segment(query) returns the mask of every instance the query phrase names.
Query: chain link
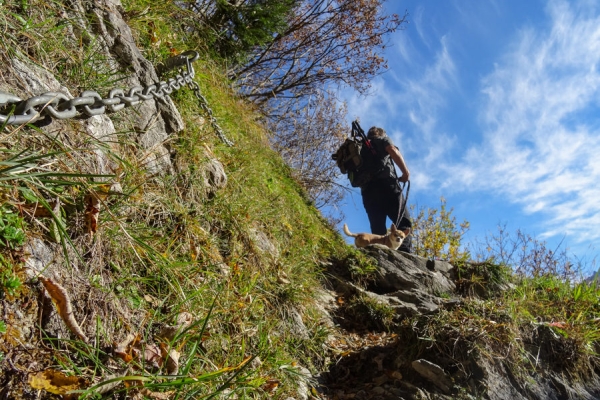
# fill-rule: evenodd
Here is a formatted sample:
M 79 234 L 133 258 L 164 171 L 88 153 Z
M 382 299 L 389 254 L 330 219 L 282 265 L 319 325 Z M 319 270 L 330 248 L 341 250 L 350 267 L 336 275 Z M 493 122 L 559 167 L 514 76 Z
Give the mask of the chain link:
M 78 97 L 72 98 L 63 93 L 57 92 L 48 92 L 23 100 L 9 93 L 0 92 L 0 111 L 14 105 L 14 112 L 8 115 L 0 114 L 0 125 L 21 125 L 35 122 L 48 116 L 61 120 L 70 119 L 83 116 L 89 117 L 104 114 L 108 112 L 116 112 L 126 107 L 132 107 L 140 103 L 154 98 L 160 99 L 187 84 L 199 100 L 200 107 L 208 115 L 210 123 L 220 139 L 228 146 L 233 146 L 233 142 L 227 138 L 218 124 L 206 100 L 200 91 L 198 84 L 193 80 L 195 73 L 191 63 L 199 59 L 199 54 L 195 51 L 187 51 L 179 55 L 170 58 L 164 63 L 157 66 L 157 73 L 161 75 L 172 69 L 179 68 L 178 74 L 164 81 L 146 86 L 135 86 L 126 91 L 120 88 L 113 88 L 108 94 L 107 98 L 103 98 L 99 93 L 89 90 L 84 92 Z M 183 66 L 187 68 L 183 72 Z
M 199 85 L 195 81 L 191 81 L 188 85 L 190 89 L 194 92 L 194 95 L 198 98 L 200 107 L 203 109 L 208 116 L 209 122 L 215 131 L 222 142 L 231 147 L 235 144 L 226 137 L 223 131 L 219 125 L 218 126 L 217 120 L 214 116 L 212 111 L 208 105 L 206 98 L 201 93 Z

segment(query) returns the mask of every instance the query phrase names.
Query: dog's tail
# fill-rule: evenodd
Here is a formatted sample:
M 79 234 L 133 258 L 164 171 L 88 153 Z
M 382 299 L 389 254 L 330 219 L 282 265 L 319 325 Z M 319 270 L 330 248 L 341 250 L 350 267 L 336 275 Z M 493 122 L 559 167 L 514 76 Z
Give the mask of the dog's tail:
M 356 237 L 357 235 L 358 234 L 354 234 L 350 232 L 347 226 L 347 224 L 344 224 L 343 229 L 344 233 L 348 236 L 352 237 Z

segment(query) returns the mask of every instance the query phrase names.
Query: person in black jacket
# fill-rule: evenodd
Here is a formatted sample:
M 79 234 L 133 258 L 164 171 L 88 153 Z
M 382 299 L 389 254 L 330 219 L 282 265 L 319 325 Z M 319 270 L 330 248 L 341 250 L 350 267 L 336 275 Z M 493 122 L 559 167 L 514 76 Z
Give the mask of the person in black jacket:
M 368 132 L 367 136 L 375 148 L 383 166 L 378 174 L 360 188 L 364 207 L 370 222 L 371 234 L 385 235 L 387 231 L 386 218 L 390 218 L 392 222 L 396 224 L 398 229 L 410 233 L 412 225 L 408 207 L 406 207 L 402 216 L 399 216 L 403 201 L 402 192 L 398 182 L 409 182 L 410 173 L 401 153 L 381 127 L 371 127 Z M 411 236 L 409 233 L 399 250 L 410 253 L 412 249 Z M 399 178 L 393 164 L 397 165 L 402 174 Z

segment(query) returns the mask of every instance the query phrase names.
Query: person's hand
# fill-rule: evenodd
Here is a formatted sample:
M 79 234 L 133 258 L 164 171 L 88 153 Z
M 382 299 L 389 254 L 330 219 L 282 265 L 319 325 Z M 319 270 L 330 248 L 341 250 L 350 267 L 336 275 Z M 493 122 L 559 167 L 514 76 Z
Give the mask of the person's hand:
M 408 174 L 404 174 L 398 178 L 398 181 L 404 183 L 408 181 L 409 180 L 409 176 Z

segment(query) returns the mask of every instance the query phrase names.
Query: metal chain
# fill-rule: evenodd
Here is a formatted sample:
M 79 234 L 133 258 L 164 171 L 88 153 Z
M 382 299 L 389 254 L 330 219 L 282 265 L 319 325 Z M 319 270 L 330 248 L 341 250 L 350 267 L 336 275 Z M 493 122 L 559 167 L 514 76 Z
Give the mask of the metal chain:
M 5 109 L 14 104 L 14 112 L 8 115 L 0 114 L 0 125 L 21 125 L 35 122 L 48 116 L 61 120 L 74 118 L 84 115 L 89 117 L 118 111 L 126 107 L 132 107 L 144 101 L 155 98 L 159 99 L 179 89 L 186 84 L 200 100 L 200 106 L 209 116 L 210 122 L 220 139 L 230 147 L 234 143 L 226 138 L 201 93 L 198 84 L 193 80 L 195 73 L 191 63 L 199 59 L 199 54 L 195 51 L 187 51 L 179 55 L 170 58 L 163 64 L 157 65 L 157 71 L 160 75 L 166 71 L 185 66 L 187 71 L 180 68 L 178 74 L 168 80 L 145 86 L 134 86 L 127 92 L 120 88 L 115 88 L 109 91 L 107 98 L 103 98 L 95 91 L 85 91 L 78 97 L 72 98 L 63 93 L 57 92 L 48 92 L 23 100 L 9 93 L 0 92 L 0 109 Z
M 198 98 L 200 107 L 203 109 L 208 116 L 210 124 L 216 132 L 219 138 L 227 145 L 231 147 L 235 144 L 226 137 L 223 131 L 219 125 L 218 126 L 217 120 L 214 116 L 212 111 L 208 105 L 208 103 L 206 99 L 201 93 L 199 85 L 195 81 L 191 81 L 187 86 L 193 91 L 195 96 Z

